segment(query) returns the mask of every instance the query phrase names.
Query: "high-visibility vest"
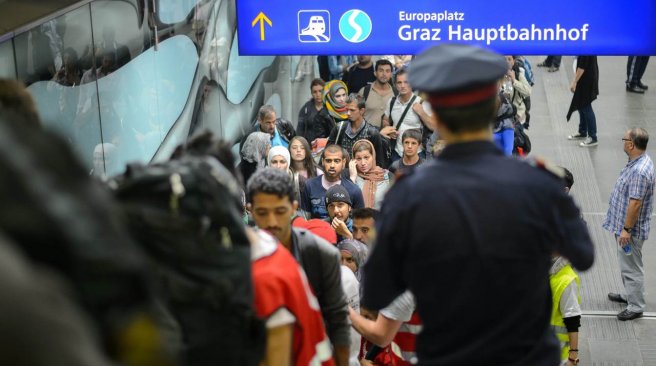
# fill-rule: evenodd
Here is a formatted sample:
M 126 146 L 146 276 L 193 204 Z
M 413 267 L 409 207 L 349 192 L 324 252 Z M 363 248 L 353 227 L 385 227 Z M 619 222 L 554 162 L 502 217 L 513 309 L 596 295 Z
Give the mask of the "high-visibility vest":
M 564 360 L 568 359 L 570 347 L 568 333 L 563 320 L 563 316 L 560 310 L 560 302 L 563 292 L 572 281 L 576 281 L 578 287 L 581 284 L 578 276 L 571 267 L 570 265 L 566 265 L 556 273 L 550 276 L 550 283 L 552 294 L 552 306 L 551 327 L 559 340 L 561 345 L 561 359 Z M 580 295 L 577 288 L 577 296 L 580 304 Z

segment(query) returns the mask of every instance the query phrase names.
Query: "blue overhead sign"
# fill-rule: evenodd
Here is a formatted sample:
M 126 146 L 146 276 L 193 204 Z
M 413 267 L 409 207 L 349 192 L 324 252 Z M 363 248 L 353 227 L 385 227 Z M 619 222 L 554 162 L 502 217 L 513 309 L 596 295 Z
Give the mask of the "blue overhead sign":
M 239 52 L 243 55 L 332 55 L 355 54 L 415 54 L 432 45 L 449 42 L 482 45 L 504 54 L 615 55 L 656 55 L 656 0 L 614 0 L 592 1 L 570 0 L 530 1 L 441 0 L 362 0 L 358 1 L 278 0 L 237 0 L 237 17 L 239 37 Z

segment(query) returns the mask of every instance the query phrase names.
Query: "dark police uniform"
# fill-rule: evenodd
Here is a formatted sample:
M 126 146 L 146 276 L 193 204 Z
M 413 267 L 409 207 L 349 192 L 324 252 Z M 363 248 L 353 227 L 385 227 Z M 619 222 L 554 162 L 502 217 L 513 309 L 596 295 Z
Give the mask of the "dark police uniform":
M 396 183 L 387 194 L 377 225 L 377 242 L 364 270 L 365 281 L 362 306 L 376 310 L 382 308 L 407 289 L 413 292 L 424 327 L 417 340 L 417 353 L 420 365 L 509 365 L 554 366 L 560 363 L 559 343 L 550 329 L 551 299 L 548 272 L 552 253 L 557 252 L 569 259 L 577 269 L 588 269 L 593 263 L 593 246 L 586 227 L 574 202 L 564 191 L 560 177 L 514 158 L 505 157 L 491 141 L 478 141 L 448 145 L 437 159 L 426 163 L 412 174 Z M 415 60 L 415 67 L 410 67 L 410 83 L 418 89 L 438 94 L 470 87 L 476 95 L 478 86 L 497 80 L 504 72 L 503 57 L 484 50 L 466 46 L 442 45 L 429 50 Z M 463 75 L 470 67 L 476 75 Z

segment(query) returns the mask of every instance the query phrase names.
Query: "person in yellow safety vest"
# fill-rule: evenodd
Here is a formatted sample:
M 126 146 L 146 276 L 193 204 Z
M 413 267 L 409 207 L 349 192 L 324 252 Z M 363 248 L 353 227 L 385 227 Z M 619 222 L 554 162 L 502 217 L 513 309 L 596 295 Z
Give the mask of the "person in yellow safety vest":
M 578 352 L 578 330 L 580 326 L 581 315 L 579 287 L 580 289 L 580 281 L 578 276 L 566 259 L 557 256 L 552 259 L 552 265 L 549 272 L 553 304 L 552 308 L 551 325 L 555 333 L 561 344 L 561 358 L 567 366 L 575 365 L 579 363 Z M 569 193 L 574 181 L 572 173 L 568 170 L 563 168 L 565 174 L 564 178 L 565 184 L 564 190 Z

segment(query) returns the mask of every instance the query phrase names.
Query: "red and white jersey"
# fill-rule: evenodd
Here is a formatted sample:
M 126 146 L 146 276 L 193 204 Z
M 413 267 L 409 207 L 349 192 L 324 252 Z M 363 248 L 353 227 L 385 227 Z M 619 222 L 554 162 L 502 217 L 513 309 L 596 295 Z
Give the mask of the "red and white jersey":
M 261 318 L 266 319 L 283 309 L 294 317 L 294 324 L 292 356 L 295 366 L 333 366 L 331 343 L 326 334 L 318 301 L 311 290 L 304 272 L 290 253 L 281 246 L 273 237 L 261 230 L 257 230 L 258 242 L 252 244 L 251 260 L 255 294 L 255 307 L 257 313 Z
M 414 312 L 410 320 L 402 324 L 400 328 L 389 347 L 390 347 L 393 355 L 398 361 L 395 365 L 411 365 L 417 363 L 416 350 L 416 338 L 422 327 L 420 319 L 417 312 Z

